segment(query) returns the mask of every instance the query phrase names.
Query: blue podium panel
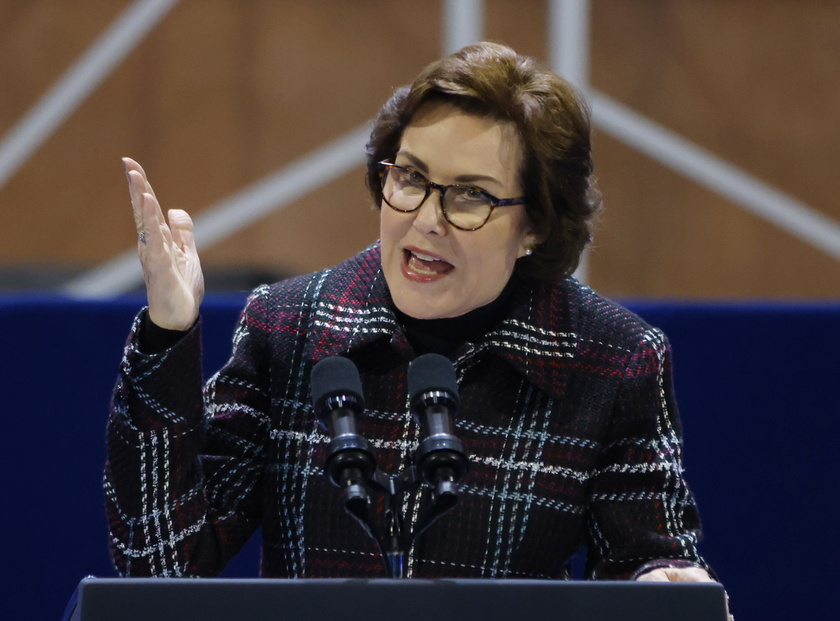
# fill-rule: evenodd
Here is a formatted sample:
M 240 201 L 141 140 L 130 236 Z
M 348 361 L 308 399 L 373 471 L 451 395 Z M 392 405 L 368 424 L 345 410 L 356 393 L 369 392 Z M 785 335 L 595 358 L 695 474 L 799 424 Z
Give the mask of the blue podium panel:
M 146 621 L 150 619 L 161 621 L 192 619 L 203 621 L 288 621 L 355 620 L 381 617 L 404 621 L 509 621 L 513 619 L 563 621 L 648 621 L 652 619 L 688 621 L 726 621 L 725 596 L 722 585 L 715 583 L 677 584 L 662 583 L 507 580 L 415 580 L 308 579 L 302 580 L 238 579 L 182 579 L 164 578 L 102 579 L 88 578 L 79 583 L 79 600 L 70 621 Z

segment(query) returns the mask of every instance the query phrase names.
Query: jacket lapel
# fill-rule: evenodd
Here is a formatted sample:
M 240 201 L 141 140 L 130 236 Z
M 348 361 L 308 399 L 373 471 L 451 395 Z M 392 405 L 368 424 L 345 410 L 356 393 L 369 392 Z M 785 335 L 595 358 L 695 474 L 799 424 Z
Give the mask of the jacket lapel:
M 554 285 L 540 284 L 524 285 L 516 291 L 508 317 L 501 322 L 498 328 L 488 333 L 484 341 L 498 355 L 509 362 L 519 373 L 545 393 L 558 398 L 564 394 L 569 374 L 577 363 L 578 326 L 577 322 L 579 299 L 577 282 L 570 279 Z
M 570 371 L 576 363 L 578 336 L 577 318 L 580 301 L 580 285 L 572 278 L 557 284 L 530 284 L 521 286 L 514 292 L 510 310 L 505 318 L 475 345 L 481 349 L 488 349 L 506 360 L 526 379 L 547 394 L 558 397 L 564 394 Z M 380 248 L 377 242 L 358 255 L 324 272 L 313 287 L 311 328 L 307 354 L 312 363 L 331 356 L 344 356 L 379 339 L 388 338 L 400 351 L 409 346 L 392 309 L 393 305 L 381 268 Z
M 379 243 L 333 268 L 324 271 L 313 293 L 312 312 L 308 356 L 314 363 L 327 357 L 345 355 L 381 338 L 390 338 L 399 328 L 393 311 L 389 292 L 382 273 Z

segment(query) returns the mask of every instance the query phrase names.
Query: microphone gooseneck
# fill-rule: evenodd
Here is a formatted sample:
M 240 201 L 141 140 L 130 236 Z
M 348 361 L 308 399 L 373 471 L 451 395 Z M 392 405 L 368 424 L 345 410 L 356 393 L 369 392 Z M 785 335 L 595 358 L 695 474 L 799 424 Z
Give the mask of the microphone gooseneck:
M 457 411 L 459 398 L 454 368 L 447 358 L 434 354 L 418 357 L 409 366 L 407 376 L 411 414 L 421 428 L 421 439 L 413 462 L 398 474 L 390 476 L 377 467 L 370 443 L 356 430 L 356 417 L 364 412 L 364 401 L 359 373 L 354 364 L 346 358 L 336 357 L 324 359 L 313 367 L 311 377 L 311 394 L 314 410 L 320 423 L 329 433 L 330 440 L 324 470 L 330 481 L 341 489 L 345 509 L 362 527 L 379 547 L 387 577 L 405 578 L 406 559 L 413 540 L 458 503 L 458 485 L 466 474 L 467 460 L 461 441 L 454 435 L 453 417 Z M 424 484 L 432 489 L 431 501 L 424 506 L 410 530 L 405 528 L 403 498 Z M 386 493 L 388 502 L 384 513 L 385 533 L 376 527 L 370 511 L 369 488 Z
M 355 491 L 358 486 L 363 486 L 373 475 L 376 465 L 369 443 L 356 429 L 356 417 L 364 412 L 364 399 L 359 375 L 355 366 L 350 360 L 340 357 L 332 357 L 319 361 L 312 370 L 311 381 L 312 402 L 320 422 L 328 431 L 331 438 L 325 468 L 327 475 L 335 485 Z
M 415 463 L 423 482 L 435 489 L 437 493 L 453 493 L 466 474 L 468 461 L 461 440 L 455 436 L 453 419 L 457 412 L 459 401 L 457 382 L 453 365 L 447 358 L 438 354 L 426 354 L 417 358 L 409 365 L 407 378 L 410 408 L 415 421 L 420 425 L 422 438 L 416 452 Z

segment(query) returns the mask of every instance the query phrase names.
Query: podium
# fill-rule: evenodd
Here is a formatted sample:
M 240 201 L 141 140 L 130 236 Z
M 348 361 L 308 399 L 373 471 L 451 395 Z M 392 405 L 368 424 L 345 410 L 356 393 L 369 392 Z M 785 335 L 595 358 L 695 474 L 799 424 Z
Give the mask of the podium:
M 307 579 L 293 580 L 259 579 L 129 578 L 86 578 L 80 582 L 76 592 L 78 599 L 69 617 L 70 621 L 170 621 L 192 619 L 203 621 L 346 621 L 384 617 L 399 621 L 510 621 L 514 619 L 564 621 L 726 621 L 724 588 L 719 583 L 664 583 L 460 579 L 421 580 L 363 579 Z

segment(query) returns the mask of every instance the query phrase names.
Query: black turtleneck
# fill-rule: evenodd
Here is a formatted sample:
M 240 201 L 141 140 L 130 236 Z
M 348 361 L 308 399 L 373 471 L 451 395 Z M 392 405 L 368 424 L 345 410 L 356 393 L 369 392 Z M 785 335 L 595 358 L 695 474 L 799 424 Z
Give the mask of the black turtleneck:
M 399 322 L 404 326 L 408 340 L 418 354 L 435 353 L 448 356 L 464 343 L 476 341 L 498 323 L 504 316 L 510 302 L 515 285 L 515 277 L 512 277 L 499 296 L 491 302 L 458 317 L 435 319 L 416 319 L 396 309 L 396 315 Z

